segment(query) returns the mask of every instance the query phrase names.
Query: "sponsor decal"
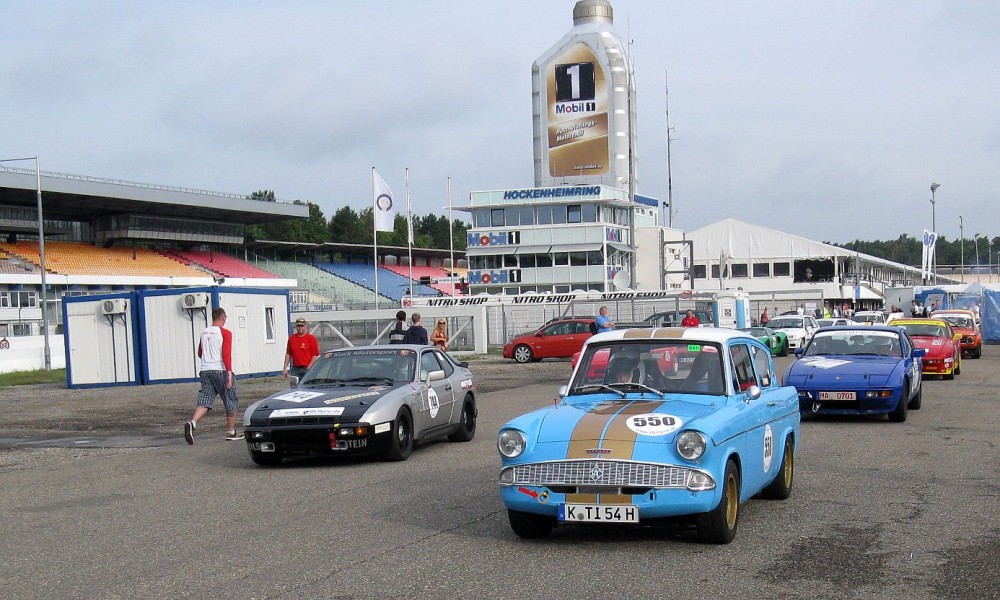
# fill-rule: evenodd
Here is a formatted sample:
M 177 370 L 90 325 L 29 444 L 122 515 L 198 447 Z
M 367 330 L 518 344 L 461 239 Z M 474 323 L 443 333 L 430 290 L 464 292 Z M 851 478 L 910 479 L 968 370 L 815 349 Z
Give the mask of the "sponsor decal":
M 821 357 L 806 357 L 800 360 L 804 363 L 817 369 L 829 369 L 841 366 L 850 362 L 846 360 Z
M 317 397 L 323 396 L 324 392 L 314 392 L 302 390 L 296 390 L 271 398 L 275 400 L 280 400 L 288 402 L 300 403 Z
M 387 423 L 382 423 L 374 425 L 374 433 L 377 434 L 388 432 L 391 428 L 390 423 L 386 422 Z
M 684 421 L 677 416 L 649 413 L 627 417 L 626 425 L 629 429 L 641 435 L 654 436 L 662 436 L 667 435 L 675 431 L 681 427 Z
M 467 232 L 467 247 L 483 246 L 516 245 L 520 243 L 520 231 L 511 231 L 507 232 Z
M 461 389 L 465 390 L 473 387 L 473 380 L 469 379 L 465 380 L 462 380 L 460 383 Z
M 601 192 L 600 186 L 576 186 L 572 187 L 544 188 L 539 188 L 515 190 L 504 190 L 503 199 L 521 199 L 544 198 L 569 197 L 582 196 L 600 196 Z
M 344 412 L 344 407 L 322 407 L 310 408 L 296 408 L 278 409 L 274 410 L 270 413 L 269 418 L 293 417 L 316 416 L 339 416 Z
M 367 389 L 371 391 L 379 392 L 388 389 L 386 386 L 371 386 L 367 388 Z
M 763 450 L 763 464 L 765 473 L 769 471 L 771 466 L 773 455 L 773 433 L 769 423 L 765 426 Z
M 333 404 L 360 398 L 375 396 L 379 395 L 379 392 L 375 391 L 369 391 L 337 398 L 333 398 L 323 401 L 324 404 Z
M 473 284 L 508 283 L 517 283 L 521 282 L 521 269 L 509 269 L 511 270 L 477 271 L 468 271 L 467 276 L 468 283 Z
M 606 454 L 611 452 L 610 449 L 604 448 L 590 448 L 586 450 L 586 453 L 591 454 Z
M 572 301 L 577 298 L 577 294 L 569 294 L 547 295 L 517 296 L 513 296 L 511 300 L 513 304 L 555 303 L 567 303 Z
M 519 485 L 518 490 L 519 492 L 530 496 L 537 499 L 539 494 L 535 491 L 525 487 Z

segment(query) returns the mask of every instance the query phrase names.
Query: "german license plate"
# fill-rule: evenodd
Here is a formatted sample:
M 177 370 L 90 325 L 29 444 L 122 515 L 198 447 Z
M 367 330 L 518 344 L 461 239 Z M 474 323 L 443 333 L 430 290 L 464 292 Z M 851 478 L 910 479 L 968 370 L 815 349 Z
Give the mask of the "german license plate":
M 828 401 L 851 401 L 856 400 L 856 393 L 852 391 L 839 391 L 833 392 L 821 391 L 819 394 L 819 400 Z
M 561 504 L 558 508 L 558 520 L 570 522 L 610 522 L 635 523 L 639 521 L 637 505 L 604 505 L 582 504 Z

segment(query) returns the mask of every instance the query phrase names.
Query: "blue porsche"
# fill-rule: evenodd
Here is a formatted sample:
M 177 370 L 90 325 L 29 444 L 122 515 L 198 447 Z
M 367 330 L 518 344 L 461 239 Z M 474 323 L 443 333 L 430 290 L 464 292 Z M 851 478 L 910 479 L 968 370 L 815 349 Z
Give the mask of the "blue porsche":
M 888 326 L 859 326 L 827 327 L 818 331 L 806 347 L 795 352 L 798 358 L 784 374 L 784 384 L 797 388 L 801 412 L 810 414 L 859 415 L 887 414 L 890 422 L 906 421 L 908 409 L 920 409 L 922 393 L 922 357 L 926 351 L 916 347 L 905 331 L 898 327 Z
M 497 434 L 501 461 L 500 492 L 513 532 L 523 538 L 540 538 L 549 535 L 555 526 L 575 523 L 654 524 L 663 519 L 686 517 L 683 521 L 694 525 L 701 542 L 728 543 L 736 536 L 742 503 L 759 494 L 765 498 L 786 499 L 791 493 L 800 419 L 795 389 L 780 386 L 769 348 L 750 335 L 736 330 L 709 328 L 655 328 L 619 330 L 595 335 L 586 344 L 569 383 L 559 391 L 560 398 L 555 404 L 520 416 L 506 423 Z

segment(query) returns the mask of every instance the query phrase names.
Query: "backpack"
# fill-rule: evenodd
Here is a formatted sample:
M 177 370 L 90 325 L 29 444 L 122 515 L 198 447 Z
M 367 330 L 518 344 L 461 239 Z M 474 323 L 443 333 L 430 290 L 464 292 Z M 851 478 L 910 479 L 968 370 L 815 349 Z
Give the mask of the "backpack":
M 596 321 L 589 323 L 589 328 L 591 333 L 596 335 L 598 332 L 598 327 L 596 323 Z

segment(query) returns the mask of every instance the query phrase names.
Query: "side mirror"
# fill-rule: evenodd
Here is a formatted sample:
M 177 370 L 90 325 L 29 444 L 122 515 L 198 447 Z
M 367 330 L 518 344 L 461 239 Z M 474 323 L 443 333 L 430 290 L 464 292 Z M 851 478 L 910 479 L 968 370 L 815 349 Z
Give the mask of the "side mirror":
M 535 337 L 543 337 L 543 332 L 540 331 L 535 333 Z
M 803 347 L 799 347 L 794 350 L 794 354 L 796 357 L 800 357 L 803 353 L 805 348 Z
M 560 386 L 557 393 L 560 398 L 565 398 L 568 394 L 568 387 L 567 385 L 564 385 Z
M 288 378 L 289 382 L 289 388 L 293 388 L 297 387 L 300 380 L 298 376 L 292 375 L 291 374 Z
M 445 379 L 445 372 L 442 370 L 435 370 L 433 371 L 425 372 L 422 377 L 421 382 L 428 383 L 434 381 Z
M 754 384 L 749 387 L 746 391 L 747 397 L 747 401 L 759 399 L 761 397 L 762 391 L 760 387 Z

